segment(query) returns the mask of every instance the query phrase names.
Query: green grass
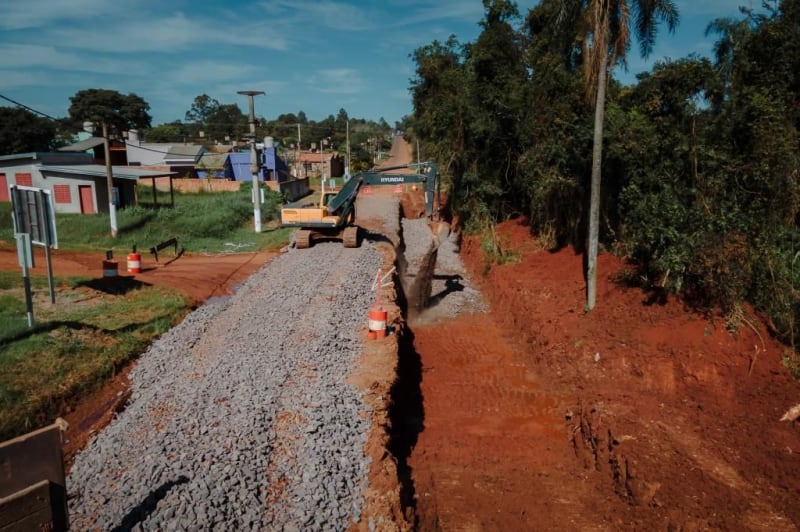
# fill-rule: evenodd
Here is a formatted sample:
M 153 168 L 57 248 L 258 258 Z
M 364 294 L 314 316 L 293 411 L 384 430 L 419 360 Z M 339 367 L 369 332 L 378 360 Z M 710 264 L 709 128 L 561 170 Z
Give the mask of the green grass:
M 157 192 L 158 208 L 152 202 L 152 188 L 139 185 L 139 206 L 119 210 L 117 214 L 118 236 L 111 238 L 109 216 L 105 214 L 88 215 L 76 214 L 56 214 L 59 248 L 78 251 L 96 251 L 113 250 L 115 254 L 128 253 L 135 245 L 141 252 L 173 236 L 178 237 L 179 246 L 188 252 L 217 253 L 236 251 L 255 251 L 280 247 L 288 242 L 290 229 L 275 227 L 281 200 L 279 195 L 271 191 L 265 191 L 265 203 L 262 207 L 262 234 L 253 231 L 253 207 L 250 200 L 251 184 L 245 183 L 239 192 L 230 192 L 186 194 L 175 193 L 175 205 L 169 206 L 169 193 Z M 0 206 L 0 239 L 13 244 L 13 231 L 10 215 L 11 205 L 3 202 Z
M 56 304 L 50 304 L 46 277 L 38 275 L 30 277 L 34 296 L 34 328 L 28 328 L 21 272 L 0 272 L 0 441 L 30 431 L 53 421 L 65 408 L 99 387 L 120 368 L 143 352 L 150 343 L 184 316 L 189 309 L 189 301 L 176 291 L 148 286 L 134 287 L 123 294 L 110 294 L 98 289 L 91 280 L 77 277 L 55 278 Z M 275 227 L 281 196 L 266 190 L 266 203 L 262 207 L 262 233 L 254 233 L 250 184 L 244 184 L 239 192 L 175 194 L 175 205 L 169 206 L 169 193 L 157 192 L 159 208 L 152 204 L 152 188 L 139 186 L 140 206 L 118 210 L 118 238 L 111 238 L 109 215 L 56 214 L 59 249 L 78 251 L 114 251 L 117 256 L 128 252 L 135 246 L 142 252 L 174 235 L 185 252 L 212 253 L 274 249 L 287 243 L 290 230 Z M 0 203 L 0 240 L 7 246 L 15 246 L 9 203 Z
M 178 291 L 144 285 L 119 296 L 92 289 L 92 280 L 73 279 L 58 284 L 57 304 L 51 305 L 47 288 L 35 290 L 34 306 L 35 326 L 31 329 L 27 325 L 22 287 L 0 288 L 0 440 L 19 435 L 51 422 L 69 404 L 99 387 L 121 367 L 138 356 L 152 340 L 167 330 L 189 311 L 189 301 Z M 34 285 L 46 284 L 46 278 L 33 277 Z
M 26 314 L 26 309 L 24 301 L 7 294 L 0 294 L 0 338 L 12 337 L 26 330 L 28 326 Z
M 0 290 L 5 290 L 13 288 L 23 288 L 23 281 L 21 269 L 18 269 L 12 272 L 6 271 L 0 271 Z M 38 275 L 34 275 L 29 277 L 32 289 L 48 288 L 48 284 L 47 277 Z M 63 283 L 62 279 L 58 277 L 54 277 L 54 285 L 58 285 Z

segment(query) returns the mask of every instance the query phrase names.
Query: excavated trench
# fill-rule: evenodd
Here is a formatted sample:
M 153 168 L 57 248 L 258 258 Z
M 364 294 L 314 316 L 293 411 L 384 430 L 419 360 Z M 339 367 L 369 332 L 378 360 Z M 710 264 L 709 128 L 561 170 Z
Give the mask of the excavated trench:
M 438 250 L 436 244 L 432 242 L 423 257 L 415 271 L 408 272 L 408 267 L 406 264 L 406 270 L 400 272 L 400 277 L 402 281 L 404 291 L 407 295 L 407 305 L 406 309 L 407 319 L 413 322 L 418 316 L 424 312 L 428 305 L 432 294 L 432 284 L 435 268 Z
M 419 250 L 415 250 L 413 260 L 408 261 L 407 249 L 402 221 L 406 216 L 400 207 L 400 240 L 396 250 L 398 277 L 401 283 L 397 288 L 397 304 L 401 311 L 405 327 L 398 339 L 398 362 L 397 377 L 390 391 L 391 396 L 389 414 L 392 428 L 388 445 L 389 450 L 396 459 L 402 509 L 407 521 L 416 529 L 418 525 L 416 513 L 416 492 L 409 459 L 420 434 L 424 429 L 424 400 L 421 392 L 422 372 L 422 360 L 414 345 L 414 334 L 410 325 L 424 312 L 431 297 L 432 283 L 437 257 L 437 244 L 434 238 L 420 258 Z

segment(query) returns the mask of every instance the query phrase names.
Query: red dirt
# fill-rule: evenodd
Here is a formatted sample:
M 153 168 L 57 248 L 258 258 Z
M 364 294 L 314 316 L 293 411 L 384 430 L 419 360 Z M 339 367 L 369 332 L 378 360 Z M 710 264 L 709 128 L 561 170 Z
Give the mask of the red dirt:
M 463 317 L 445 324 L 414 328 L 415 346 L 421 360 L 424 425 L 409 461 L 413 472 L 419 529 L 470 530 L 703 529 L 796 530 L 800 523 L 800 424 L 779 421 L 783 413 L 800 401 L 800 385 L 781 363 L 785 347 L 771 339 L 756 318 L 747 319 L 760 333 L 744 323 L 732 334 L 721 317 L 707 319 L 674 300 L 648 306 L 646 293 L 613 282 L 625 265 L 609 254 L 599 257 L 598 306 L 585 314 L 581 257 L 566 249 L 553 254 L 539 248 L 523 221 L 510 221 L 499 226 L 499 233 L 521 257 L 518 263 L 492 267 L 487 275 L 479 240 L 467 237 L 462 247 L 462 258 L 491 305 L 491 314 Z
M 144 285 L 171 286 L 184 292 L 195 307 L 211 297 L 228 295 L 252 273 L 262 266 L 268 259 L 276 255 L 276 251 L 206 255 L 185 253 L 177 255 L 171 247 L 159 252 L 158 261 L 150 253 L 141 253 L 141 274 L 128 274 L 126 255 L 114 256 L 120 277 L 134 277 Z M 57 277 L 80 276 L 100 279 L 103 275 L 103 262 L 106 254 L 102 252 L 89 253 L 52 250 L 53 275 Z M 6 244 L 0 243 L 0 271 L 21 271 L 15 249 Z M 34 247 L 36 267 L 31 270 L 31 275 L 47 275 L 46 263 L 43 248 Z

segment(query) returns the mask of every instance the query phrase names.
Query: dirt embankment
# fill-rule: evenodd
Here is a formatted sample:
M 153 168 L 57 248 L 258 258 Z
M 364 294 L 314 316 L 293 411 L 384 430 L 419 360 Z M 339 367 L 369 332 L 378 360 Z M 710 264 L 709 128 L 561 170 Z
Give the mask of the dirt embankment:
M 746 316 L 735 331 L 730 330 L 722 316 L 700 316 L 676 300 L 652 304 L 645 293 L 614 282 L 624 265 L 611 255 L 600 256 L 598 306 L 590 313 L 583 313 L 584 287 L 580 256 L 567 249 L 554 254 L 540 249 L 524 223 L 511 221 L 499 226 L 499 233 L 520 256 L 518 263 L 487 269 L 478 238 L 466 238 L 461 255 L 492 306 L 491 313 L 413 329 L 421 365 L 424 424 L 411 457 L 420 529 L 470 530 L 703 529 L 796 530 L 800 525 L 800 423 L 779 421 L 786 410 L 800 401 L 800 386 L 781 362 L 785 347 L 772 340 L 754 316 Z

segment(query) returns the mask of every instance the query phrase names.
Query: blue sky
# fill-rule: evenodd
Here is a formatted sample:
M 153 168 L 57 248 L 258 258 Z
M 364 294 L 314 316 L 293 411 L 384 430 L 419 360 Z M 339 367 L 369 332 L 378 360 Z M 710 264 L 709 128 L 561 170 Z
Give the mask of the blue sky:
M 270 118 L 303 110 L 310 119 L 320 120 L 344 107 L 350 117 L 387 120 L 391 124 L 412 111 L 408 88 L 415 69 L 408 55 L 419 47 L 454 33 L 462 43 L 476 39 L 483 12 L 482 0 L 131 0 L 123 2 L 104 0 L 0 0 L 0 94 L 56 117 L 66 116 L 70 97 L 83 88 L 103 88 L 136 93 L 150 103 L 153 125 L 183 119 L 195 96 L 205 93 L 225 104 L 236 103 L 246 111 L 246 98 L 235 93 L 243 89 L 264 90 L 267 95 L 256 97 L 256 115 Z M 647 63 L 640 59 L 636 47 L 630 57 L 628 73 L 617 76 L 632 82 L 636 73 L 648 69 L 656 59 L 684 57 L 692 52 L 710 57 L 713 39 L 703 36 L 707 23 L 717 17 L 738 16 L 738 5 L 761 5 L 753 0 L 676 0 L 682 21 L 675 35 L 661 30 L 654 52 Z M 520 13 L 526 13 L 538 0 L 519 0 Z

